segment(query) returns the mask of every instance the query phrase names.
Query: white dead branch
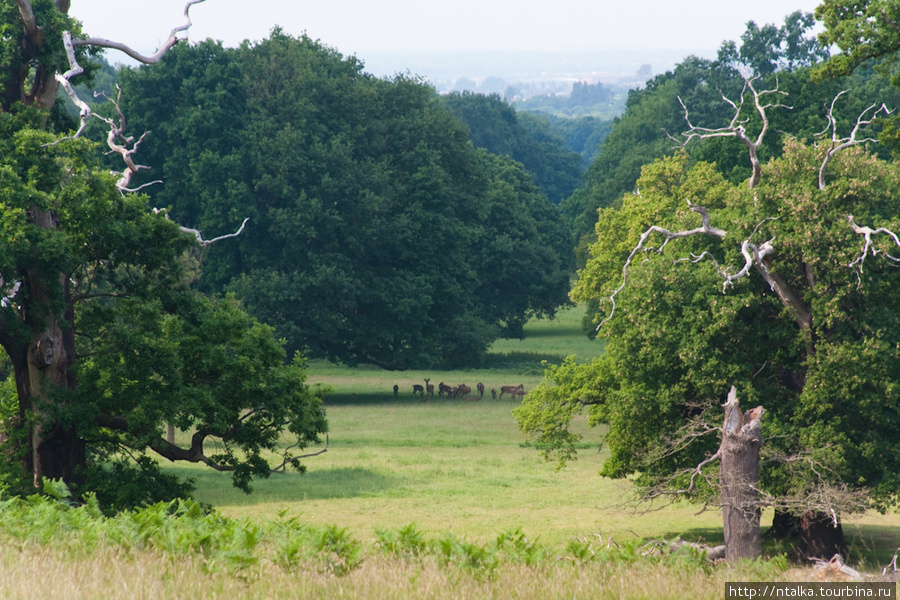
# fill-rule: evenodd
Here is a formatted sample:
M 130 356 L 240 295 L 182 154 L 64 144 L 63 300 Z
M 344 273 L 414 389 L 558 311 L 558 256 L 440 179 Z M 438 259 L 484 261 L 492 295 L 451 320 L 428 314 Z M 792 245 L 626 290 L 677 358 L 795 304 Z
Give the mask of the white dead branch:
M 855 223 L 853 215 L 847 215 L 847 219 L 850 226 L 856 234 L 862 235 L 864 240 L 864 246 L 858 257 L 847 266 L 853 268 L 857 276 L 858 282 L 857 288 L 861 285 L 861 280 L 865 258 L 869 255 L 876 256 L 880 255 L 887 259 L 896 262 L 900 262 L 900 258 L 879 250 L 873 243 L 872 236 L 880 234 L 885 234 L 892 238 L 896 246 L 900 249 L 900 239 L 896 233 L 888 229 L 882 227 L 875 229 L 865 226 L 859 226 Z
M 763 103 L 763 98 L 770 95 L 788 95 L 778 89 L 777 80 L 775 89 L 769 90 L 756 90 L 753 84 L 758 78 L 746 79 L 738 101 L 733 101 L 722 94 L 723 100 L 735 109 L 735 114 L 728 126 L 714 129 L 695 126 L 691 123 L 688 109 L 679 96 L 678 101 L 684 111 L 688 130 L 681 134 L 682 139 L 667 134 L 669 138 L 675 140 L 682 148 L 695 139 L 704 139 L 718 137 L 735 137 L 747 146 L 752 167 L 752 173 L 749 183 L 749 188 L 755 188 L 759 183 L 761 176 L 761 165 L 757 154 L 769 127 L 769 123 L 766 111 L 771 108 L 786 108 L 791 109 L 792 107 L 777 103 Z M 748 89 L 752 96 L 755 110 L 759 115 L 763 125 L 754 141 L 749 137 L 745 128 L 748 118 L 742 118 L 742 112 L 744 108 L 745 97 Z
M 674 232 L 659 226 L 651 226 L 641 234 L 638 244 L 634 247 L 624 263 L 622 272 L 623 276 L 621 285 L 612 292 L 606 299 L 610 301 L 612 306 L 608 316 L 597 325 L 597 330 L 610 320 L 614 314 L 616 305 L 615 300 L 616 295 L 627 285 L 629 268 L 636 255 L 643 250 L 650 250 L 645 245 L 649 237 L 656 232 L 665 236 L 663 243 L 655 250 L 658 254 L 662 252 L 669 241 L 698 234 L 707 234 L 722 238 L 727 235 L 727 231 L 711 226 L 708 212 L 704 207 L 688 203 L 689 209 L 701 215 L 702 223 L 700 227 L 689 230 Z
M 174 46 L 185 38 L 179 38 L 178 34 L 188 30 L 192 24 L 189 14 L 191 6 L 204 2 L 206 0 L 189 0 L 184 7 L 184 23 L 170 31 L 168 38 L 155 54 L 146 57 L 125 44 L 97 37 L 92 37 L 74 40 L 74 46 L 88 46 L 101 47 L 119 50 L 136 60 L 144 64 L 155 64 Z
M 200 231 L 196 229 L 179 225 L 179 229 L 184 233 L 193 235 L 201 246 L 207 246 L 219 241 L 239 236 L 243 231 L 247 222 L 249 221 L 249 217 L 244 219 L 238 230 L 233 233 L 218 236 L 209 240 L 204 240 Z M 166 209 L 162 209 L 154 208 L 153 211 L 156 214 L 162 214 L 168 220 L 170 220 Z
M 818 135 L 823 135 L 831 130 L 830 147 L 827 151 L 819 170 L 818 185 L 820 190 L 826 190 L 825 175 L 827 166 L 833 156 L 839 152 L 849 147 L 869 142 L 878 142 L 872 138 L 857 139 L 860 129 L 873 123 L 881 112 L 886 116 L 891 113 L 883 103 L 879 106 L 875 104 L 871 105 L 860 114 L 849 136 L 840 139 L 837 134 L 837 124 L 834 114 L 835 103 L 846 90 L 840 92 L 833 98 L 827 114 L 827 127 Z M 871 118 L 865 118 L 871 111 Z
M 126 164 L 116 184 L 121 193 L 136 192 L 148 186 L 162 182 L 158 179 L 133 188 L 129 187 L 134 174 L 149 167 L 135 163 L 133 157 L 148 133 L 144 132 L 138 139 L 126 134 L 126 120 L 121 108 L 121 89 L 117 86 L 118 92 L 115 99 L 102 94 L 116 108 L 117 120 L 94 114 L 87 103 L 78 96 L 71 84 L 71 79 L 83 72 L 83 68 L 78 64 L 75 53 L 75 46 L 95 46 L 120 50 L 141 63 L 148 64 L 155 64 L 173 47 L 184 39 L 178 35 L 191 27 L 190 9 L 193 5 L 201 3 L 206 0 L 189 0 L 184 7 L 184 23 L 172 29 L 166 41 L 155 54 L 148 56 L 141 55 L 125 44 L 95 37 L 80 39 L 73 39 L 69 31 L 64 32 L 63 37 L 69 68 L 64 74 L 57 73 L 56 78 L 74 104 L 79 107 L 80 125 L 76 133 L 71 136 L 57 140 L 55 144 L 67 139 L 79 138 L 91 117 L 102 120 L 108 127 L 106 143 L 112 153 L 118 154 Z M 201 233 L 195 229 L 179 226 L 182 232 L 193 234 L 200 245 L 206 246 L 223 239 L 235 237 L 241 234 L 249 218 L 246 218 L 235 233 L 219 236 L 210 240 L 204 240 Z M 16 0 L 26 26 L 35 22 L 28 0 Z

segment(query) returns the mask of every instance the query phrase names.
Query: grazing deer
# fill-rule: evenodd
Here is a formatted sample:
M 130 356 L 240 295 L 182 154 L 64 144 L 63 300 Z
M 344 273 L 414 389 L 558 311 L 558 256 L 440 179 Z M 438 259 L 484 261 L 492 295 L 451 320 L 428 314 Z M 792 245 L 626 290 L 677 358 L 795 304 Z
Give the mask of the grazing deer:
M 502 399 L 504 393 L 514 396 L 519 395 L 524 395 L 524 384 L 520 384 L 517 386 L 501 386 L 500 399 Z M 518 394 L 520 390 L 523 393 Z
M 497 392 L 495 388 L 492 388 L 491 391 L 492 399 L 495 400 L 497 399 Z
M 468 396 L 471 392 L 471 388 L 468 386 L 464 384 L 460 384 L 457 388 L 457 395 Z
M 479 395 L 479 399 L 483 398 L 484 394 L 485 387 L 483 383 L 479 382 L 476 386 Z
M 418 384 L 414 384 L 413 387 L 413 395 L 418 394 L 424 396 L 424 390 L 423 386 Z

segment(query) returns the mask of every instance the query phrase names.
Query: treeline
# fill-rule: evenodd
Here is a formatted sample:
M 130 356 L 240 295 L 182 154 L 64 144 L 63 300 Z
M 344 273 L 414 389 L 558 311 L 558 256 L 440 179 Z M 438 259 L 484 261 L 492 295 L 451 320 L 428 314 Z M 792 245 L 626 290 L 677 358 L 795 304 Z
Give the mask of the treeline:
M 725 99 L 739 99 L 748 72 L 770 77 L 757 83 L 783 91 L 790 107 L 770 111 L 771 128 L 807 140 L 825 128 L 827 103 L 844 89 L 837 115 L 844 126 L 872 102 L 899 100 L 896 90 L 866 71 L 825 82 L 812 82 L 810 67 L 826 53 L 807 37 L 810 17 L 796 13 L 782 27 L 750 25 L 740 42 L 724 42 L 716 59 L 689 58 L 629 94 L 625 113 L 610 122 L 591 117 L 569 119 L 518 110 L 496 95 L 457 93 L 442 97 L 422 81 L 402 76 L 383 80 L 365 73 L 361 62 L 310 40 L 275 31 L 269 39 L 230 50 L 212 42 L 177 49 L 157 68 L 126 69 L 119 74 L 133 131 L 151 131 L 140 153 L 151 168 L 144 180 L 163 179 L 167 185 L 146 188 L 155 206 L 168 208 L 175 219 L 213 236 L 233 231 L 244 218 L 251 218 L 245 234 L 204 254 L 198 284 L 206 293 L 234 293 L 255 315 L 276 326 L 291 350 L 350 363 L 369 362 L 393 369 L 421 366 L 477 364 L 490 343 L 499 336 L 518 336 L 530 316 L 549 316 L 565 300 L 571 267 L 584 262 L 600 208 L 613 206 L 634 189 L 643 166 L 680 151 L 693 161 L 710 161 L 731 183 L 746 180 L 750 170 L 734 138 L 708 139 L 682 150 L 671 137 L 686 128 L 685 105 L 693 125 L 713 128 L 729 123 L 735 110 Z M 780 155 L 784 135 L 769 135 L 760 153 L 762 161 Z M 612 99 L 600 86 L 579 86 L 578 98 L 596 101 Z M 759 127 L 750 111 L 747 129 Z
M 350 363 L 368 362 L 392 369 L 440 365 L 477 364 L 490 343 L 499 336 L 521 336 L 523 324 L 532 316 L 550 316 L 568 298 L 571 245 L 566 225 L 534 180 L 551 187 L 550 178 L 533 177 L 515 160 L 472 147 L 467 129 L 445 106 L 432 88 L 411 77 L 380 79 L 365 73 L 361 62 L 304 37 L 295 38 L 276 30 L 264 41 L 229 50 L 211 41 L 175 48 L 159 66 L 122 70 L 123 109 L 134 131 L 151 131 L 141 149 L 141 161 L 152 168 L 139 184 L 160 178 L 166 185 L 148 187 L 152 205 L 167 209 L 174 219 L 211 237 L 234 231 L 245 218 L 250 219 L 243 234 L 204 252 L 197 286 L 212 294 L 232 293 L 287 341 L 288 350 Z M 570 179 L 576 179 L 578 156 L 561 161 L 573 165 Z

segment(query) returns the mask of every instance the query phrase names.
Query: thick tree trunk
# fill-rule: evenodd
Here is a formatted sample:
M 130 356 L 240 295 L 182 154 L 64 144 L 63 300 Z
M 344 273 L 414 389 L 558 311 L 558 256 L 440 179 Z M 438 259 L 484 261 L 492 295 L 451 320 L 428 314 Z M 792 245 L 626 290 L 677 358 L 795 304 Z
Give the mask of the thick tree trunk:
M 74 311 L 70 296 L 69 279 L 63 272 L 48 273 L 35 261 L 36 265 L 27 269 L 23 281 L 29 300 L 22 314 L 25 325 L 32 332 L 29 339 L 20 341 L 10 354 L 14 367 L 19 403 L 19 421 L 27 430 L 25 469 L 32 474 L 35 486 L 39 486 L 42 478 L 61 479 L 69 483 L 78 483 L 80 479 L 79 468 L 86 463 L 85 442 L 77 436 L 74 425 L 59 422 L 52 417 L 54 403 L 60 401 L 59 393 L 75 389 L 76 381 L 71 369 L 75 356 Z M 32 221 L 39 227 L 49 229 L 59 227 L 56 213 L 32 207 Z
M 847 549 L 840 520 L 830 514 L 821 512 L 808 512 L 801 515 L 798 520 L 800 538 L 799 551 L 807 558 L 816 558 L 831 559 L 835 554 L 847 557 Z
M 28 428 L 28 445 L 25 467 L 33 476 L 35 486 L 39 485 L 42 477 L 53 479 L 62 479 L 68 483 L 80 483 L 79 467 L 85 465 L 86 457 L 84 441 L 78 437 L 73 426 L 64 424 L 48 419 L 47 414 L 51 411 L 58 392 L 74 389 L 75 381 L 70 369 L 73 353 L 71 334 L 64 331 L 53 318 L 45 331 L 34 334 L 20 360 L 14 362 L 14 366 L 19 402 L 19 422 Z
M 761 432 L 760 421 L 763 411 L 761 407 L 741 413 L 736 395 L 736 389 L 732 387 L 725 405 L 725 415 L 722 440 L 720 447 L 720 488 L 723 516 L 723 522 L 727 561 L 759 558 L 761 554 L 760 510 L 758 500 L 759 466 L 759 454 L 761 442 Z
M 771 527 L 765 532 L 764 537 L 776 540 L 784 540 L 796 536 L 798 532 L 799 526 L 798 518 L 794 515 L 776 509 L 774 513 Z
M 836 553 L 847 557 L 847 549 L 840 520 L 828 513 L 820 512 L 808 512 L 798 516 L 789 513 L 776 511 L 771 528 L 766 532 L 766 536 L 781 540 L 792 538 L 798 559 L 813 558 L 831 559 Z

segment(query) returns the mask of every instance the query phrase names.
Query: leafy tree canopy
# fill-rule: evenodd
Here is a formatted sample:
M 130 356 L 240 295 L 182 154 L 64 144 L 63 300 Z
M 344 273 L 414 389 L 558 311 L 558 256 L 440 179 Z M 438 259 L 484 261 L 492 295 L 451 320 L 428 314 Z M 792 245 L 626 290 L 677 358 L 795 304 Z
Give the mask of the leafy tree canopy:
M 897 290 L 900 272 L 891 261 L 871 256 L 861 264 L 865 240 L 848 225 L 848 214 L 860 222 L 897 230 L 900 207 L 895 194 L 900 168 L 857 149 L 840 154 L 829 165 L 828 186 L 822 191 L 816 181 L 825 150 L 788 140 L 782 155 L 765 164 L 762 183 L 755 189 L 728 182 L 711 164 L 690 162 L 684 153 L 644 166 L 637 194 L 624 196 L 621 207 L 601 209 L 591 257 L 573 292 L 578 300 L 599 302 L 603 310 L 596 319 L 611 314 L 610 295 L 622 282 L 622 265 L 650 224 L 681 232 L 698 226 L 699 216 L 688 208 L 688 202 L 708 208 L 713 226 L 727 230 L 725 239 L 700 234 L 672 241 L 661 252 L 649 252 L 631 264 L 626 285 L 616 297 L 615 311 L 600 331 L 607 343 L 605 355 L 584 366 L 570 360 L 547 371 L 548 380 L 530 393 L 516 413 L 521 429 L 545 444 L 545 456 L 563 461 L 573 457 L 578 436 L 568 430 L 572 417 L 587 410 L 592 424 L 608 424 L 604 441 L 611 453 L 601 473 L 615 478 L 635 473 L 646 488 L 686 489 L 692 469 L 716 450 L 721 413 L 714 410 L 732 384 L 748 405 L 765 407 L 764 449 L 773 460 L 762 468 L 764 491 L 781 510 L 848 510 L 846 491 L 863 491 L 875 506 L 884 507 L 897 503 L 899 451 L 891 433 L 900 423 L 895 396 L 900 388 L 900 326 Z M 806 328 L 757 271 L 725 288 L 718 264 L 734 275 L 745 262 L 739 241 L 745 238 L 759 245 L 770 239 L 775 252 L 767 267 L 811 314 Z M 879 253 L 898 250 L 889 236 L 874 241 Z M 686 260 L 709 252 L 717 262 Z M 699 485 L 694 492 L 702 498 L 713 491 Z M 661 236 L 648 242 L 660 248 Z
M 557 213 L 518 163 L 499 163 L 472 148 L 465 127 L 444 108 L 433 89 L 405 76 L 384 81 L 364 73 L 360 62 L 304 37 L 297 39 L 275 30 L 267 40 L 230 50 L 212 42 L 173 50 L 157 68 L 125 71 L 122 77 L 128 109 L 137 128 L 152 131 L 153 149 L 146 161 L 167 186 L 149 190 L 156 206 L 169 206 L 172 215 L 212 235 L 234 229 L 234 223 L 249 216 L 247 232 L 227 245 L 214 246 L 204 261 L 201 286 L 213 292 L 233 291 L 260 318 L 274 326 L 291 348 L 350 363 L 364 361 L 392 368 L 476 361 L 496 335 L 518 333 L 522 322 L 532 315 L 549 315 L 566 297 L 564 248 L 553 237 L 562 234 Z
M 0 341 L 4 382 L 0 387 L 0 451 L 7 459 L 0 470 L 0 493 L 40 484 L 42 478 L 61 479 L 83 491 L 100 491 L 102 497 L 115 496 L 116 474 L 138 483 L 124 504 L 153 502 L 188 489 L 160 471 L 146 455 L 153 452 L 167 459 L 198 462 L 232 474 L 235 485 L 249 491 L 250 480 L 287 465 L 302 468 L 297 454 L 328 429 L 318 392 L 306 386 L 302 359 L 285 364 L 286 353 L 270 329 L 250 317 L 233 298 L 210 300 L 193 291 L 184 268 L 186 253 L 197 250 L 195 238 L 160 213 L 149 210 L 146 196 L 121 192 L 108 168 L 100 166 L 101 149 L 87 139 L 63 138 L 53 128 L 71 123 L 56 104 L 55 72 L 69 68 L 62 40 L 63 29 L 80 36 L 79 24 L 65 14 L 69 3 L 38 0 L 31 2 L 1 2 L 0 67 Z M 169 423 L 191 439 L 171 441 L 163 434 Z M 91 53 L 76 45 L 75 58 L 86 61 Z
M 581 161 L 549 127 L 542 127 L 541 122 L 532 120 L 526 126 L 514 108 L 496 95 L 489 96 L 472 93 L 456 93 L 441 97 L 444 103 L 469 129 L 471 140 L 476 147 L 485 149 L 492 153 L 508 156 L 521 163 L 532 176 L 536 184 L 553 204 L 558 204 L 563 198 L 568 197 L 581 182 Z

